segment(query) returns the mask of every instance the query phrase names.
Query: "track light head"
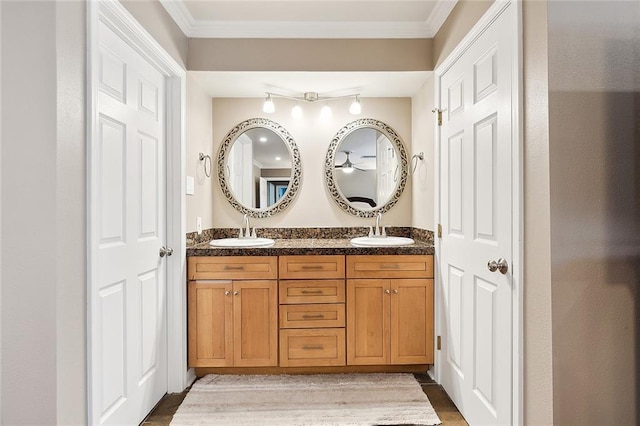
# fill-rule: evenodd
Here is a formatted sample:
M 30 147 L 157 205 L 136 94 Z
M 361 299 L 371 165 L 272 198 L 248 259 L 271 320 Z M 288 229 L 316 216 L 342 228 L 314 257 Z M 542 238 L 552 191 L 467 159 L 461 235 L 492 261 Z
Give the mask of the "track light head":
M 263 105 L 263 112 L 269 114 L 274 112 L 275 110 L 275 106 L 270 94 L 267 94 L 267 97 Z
M 356 95 L 354 100 L 350 106 L 349 111 L 351 114 L 355 115 L 359 115 L 361 112 L 361 105 L 357 95 Z

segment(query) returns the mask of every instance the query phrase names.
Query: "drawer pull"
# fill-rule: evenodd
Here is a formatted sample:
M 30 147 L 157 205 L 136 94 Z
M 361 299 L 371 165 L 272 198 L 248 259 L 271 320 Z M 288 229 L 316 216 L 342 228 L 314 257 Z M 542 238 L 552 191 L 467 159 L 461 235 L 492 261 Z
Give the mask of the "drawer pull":
M 225 265 L 224 270 L 244 270 L 244 266 L 235 266 Z
M 400 265 L 396 264 L 382 264 L 381 267 L 381 269 L 389 269 L 396 270 L 400 268 Z
M 304 294 L 323 294 L 323 291 L 321 290 L 301 290 L 301 293 Z
M 305 345 L 301 348 L 304 350 L 320 350 L 324 349 L 323 345 Z
M 323 268 L 323 266 L 321 265 L 315 265 L 311 266 L 307 265 L 303 265 L 301 268 L 301 269 L 306 270 L 322 270 Z
M 324 318 L 324 314 L 320 314 L 314 315 L 304 314 L 303 317 L 303 319 L 322 319 Z

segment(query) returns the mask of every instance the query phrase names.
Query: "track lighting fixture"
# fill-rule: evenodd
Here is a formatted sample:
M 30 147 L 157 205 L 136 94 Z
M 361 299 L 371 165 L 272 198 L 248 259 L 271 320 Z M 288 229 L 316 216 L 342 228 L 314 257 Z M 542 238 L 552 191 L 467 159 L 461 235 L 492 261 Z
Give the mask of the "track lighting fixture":
M 351 114 L 357 115 L 361 113 L 361 106 L 359 98 L 359 94 L 353 94 L 341 96 L 321 96 L 316 92 L 306 92 L 301 96 L 293 96 L 283 95 L 271 92 L 265 92 L 267 96 L 263 105 L 263 112 L 268 114 L 275 112 L 275 105 L 272 98 L 282 98 L 292 100 L 299 102 L 323 102 L 348 98 L 354 98 L 349 110 Z M 292 116 L 295 118 L 300 118 L 304 115 L 301 107 L 297 102 L 292 111 Z M 328 106 L 324 106 L 321 111 L 321 116 L 324 118 L 331 116 L 331 108 Z
M 361 106 L 359 98 L 358 100 L 358 95 L 356 95 L 354 100 L 350 106 L 349 110 L 351 114 L 358 115 L 361 113 Z
M 267 94 L 267 97 L 263 105 L 263 112 L 266 113 L 273 113 L 275 110 L 275 106 L 270 94 Z

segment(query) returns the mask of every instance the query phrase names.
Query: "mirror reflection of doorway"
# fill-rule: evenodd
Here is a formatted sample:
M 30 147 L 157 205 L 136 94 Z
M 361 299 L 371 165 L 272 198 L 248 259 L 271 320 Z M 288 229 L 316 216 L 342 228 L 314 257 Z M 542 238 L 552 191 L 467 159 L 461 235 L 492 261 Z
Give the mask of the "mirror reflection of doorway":
M 265 208 L 275 204 L 286 194 L 290 180 L 288 176 L 286 177 L 260 177 L 259 184 L 258 198 L 256 205 L 260 208 Z
M 266 209 L 276 204 L 286 192 L 292 175 L 291 156 L 289 149 L 283 139 L 272 130 L 264 127 L 255 127 L 241 133 L 233 143 L 228 153 L 226 165 L 226 175 L 231 192 L 242 205 L 249 208 Z

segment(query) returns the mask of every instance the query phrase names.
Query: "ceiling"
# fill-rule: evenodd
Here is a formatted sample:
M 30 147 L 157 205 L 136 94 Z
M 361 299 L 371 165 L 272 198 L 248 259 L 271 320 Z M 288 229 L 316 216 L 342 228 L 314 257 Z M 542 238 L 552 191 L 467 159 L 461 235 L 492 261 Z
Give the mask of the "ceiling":
M 190 73 L 206 93 L 212 97 L 264 97 L 266 92 L 274 92 L 285 95 L 301 95 L 305 92 L 316 92 L 322 95 L 339 96 L 357 93 L 364 97 L 410 97 L 417 93 L 432 72 L 426 71 L 404 72 L 224 72 L 190 71 Z
M 444 22 L 458 0 L 282 0 L 278 1 L 266 0 L 159 0 L 186 36 L 194 38 L 432 38 Z M 317 92 L 321 95 L 338 96 L 344 94 L 358 93 L 363 97 L 410 97 L 417 93 L 431 73 L 427 71 L 417 72 L 213 72 L 189 71 L 200 86 L 212 97 L 263 97 L 266 91 L 300 96 L 305 92 Z
M 434 36 L 455 5 L 458 0 L 282 0 L 278 1 L 266 0 L 159 0 L 182 30 L 188 37 L 247 38 L 430 38 Z

